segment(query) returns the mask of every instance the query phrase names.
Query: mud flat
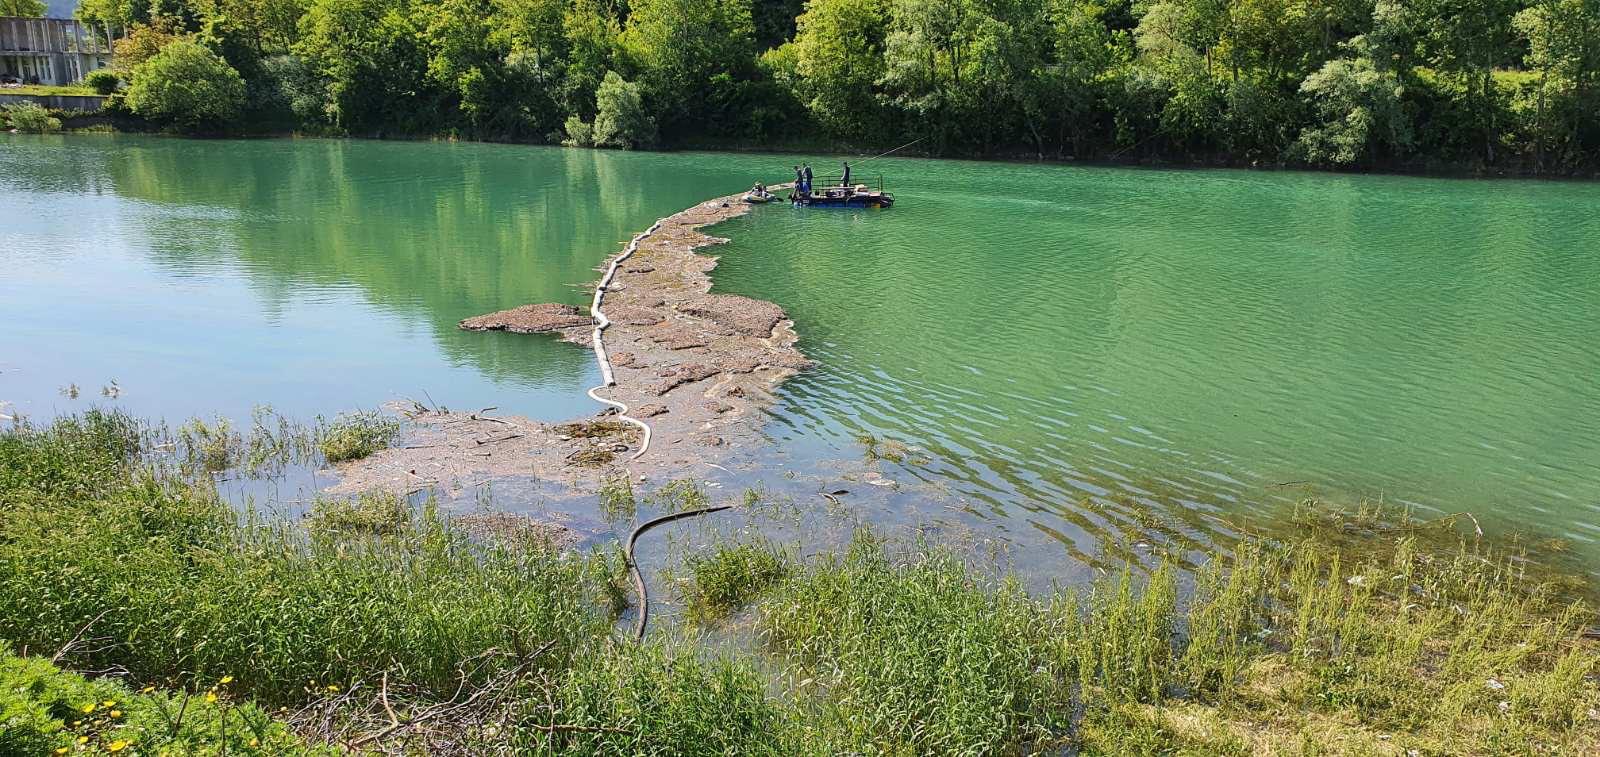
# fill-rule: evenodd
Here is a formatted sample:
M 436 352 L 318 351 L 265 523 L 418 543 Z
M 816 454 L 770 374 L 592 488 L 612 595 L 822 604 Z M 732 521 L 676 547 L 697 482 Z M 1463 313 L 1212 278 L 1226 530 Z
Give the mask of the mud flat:
M 716 260 L 695 250 L 728 241 L 698 229 L 742 215 L 752 208 L 733 195 L 703 202 L 662 220 L 621 264 L 603 294 L 602 310 L 611 323 L 602 336 L 616 384 L 598 389 L 596 394 L 627 405 L 627 415 L 651 426 L 649 449 L 635 461 L 643 435 L 609 408 L 598 415 L 555 424 L 475 412 L 447 412 L 418 407 L 404 408 L 414 427 L 403 444 L 337 468 L 342 480 L 331 491 L 349 492 L 378 488 L 413 491 L 434 486 L 451 492 L 494 477 L 520 475 L 562 480 L 579 491 L 597 487 L 603 472 L 625 470 L 631 475 L 667 478 L 704 473 L 703 466 L 725 459 L 734 447 L 753 441 L 776 384 L 811 364 L 798 349 L 792 321 L 776 304 L 735 295 L 710 293 Z M 587 311 L 566 304 L 528 304 L 462 321 L 461 329 L 559 334 L 566 342 L 591 347 L 595 321 Z

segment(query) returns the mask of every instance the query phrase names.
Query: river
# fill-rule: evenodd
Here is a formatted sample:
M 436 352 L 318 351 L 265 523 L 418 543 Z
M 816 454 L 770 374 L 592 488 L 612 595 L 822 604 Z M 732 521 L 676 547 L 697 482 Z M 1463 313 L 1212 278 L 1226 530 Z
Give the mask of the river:
M 803 468 L 886 448 L 885 476 L 923 485 L 1001 532 L 1042 534 L 1080 556 L 1131 532 L 1205 535 L 1214 519 L 1275 518 L 1302 496 L 1381 501 L 1426 515 L 1470 510 L 1488 529 L 1561 539 L 1586 563 L 1600 556 L 1600 185 L 1228 171 L 1170 171 L 887 159 L 857 169 L 863 179 L 882 171 L 899 204 L 887 212 L 765 208 L 719 227 L 717 289 L 777 301 L 796 319 L 802 347 L 820 366 L 785 384 L 768 429 L 773 459 Z M 620 153 L 494 145 L 311 140 L 205 141 L 148 138 L 0 136 L 0 188 L 7 196 L 0 234 L 0 399 L 33 416 L 83 408 L 115 380 L 118 403 L 139 414 L 176 420 L 197 413 L 244 414 L 257 403 L 302 416 L 372 406 L 399 397 L 555 419 L 592 411 L 581 390 L 596 380 L 589 354 L 549 339 L 456 331 L 457 319 L 532 301 L 582 302 L 595 265 L 633 232 L 695 201 L 784 175 L 790 156 Z

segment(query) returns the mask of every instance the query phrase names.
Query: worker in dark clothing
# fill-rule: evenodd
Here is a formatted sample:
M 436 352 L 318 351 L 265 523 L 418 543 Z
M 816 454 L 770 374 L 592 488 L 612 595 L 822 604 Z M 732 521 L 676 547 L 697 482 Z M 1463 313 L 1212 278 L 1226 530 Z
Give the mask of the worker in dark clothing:
M 796 176 L 795 185 L 796 190 L 803 190 L 804 186 L 804 176 L 800 166 L 796 165 L 794 168 Z
M 805 187 L 805 191 L 808 193 L 811 191 L 813 179 L 813 172 L 808 163 L 803 163 L 803 175 Z
M 843 162 L 843 173 L 841 182 L 841 186 L 847 187 L 851 186 L 851 168 L 849 162 Z

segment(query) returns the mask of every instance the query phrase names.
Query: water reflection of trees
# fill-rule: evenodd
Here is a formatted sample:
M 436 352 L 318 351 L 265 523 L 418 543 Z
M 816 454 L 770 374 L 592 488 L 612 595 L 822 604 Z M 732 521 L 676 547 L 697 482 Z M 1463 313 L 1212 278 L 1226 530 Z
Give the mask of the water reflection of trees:
M 117 195 L 158 205 L 132 215 L 157 263 L 179 269 L 227 265 L 241 267 L 269 310 L 288 309 L 311 289 L 355 288 L 372 306 L 431 326 L 436 342 L 451 361 L 471 361 L 487 374 L 520 380 L 577 379 L 588 369 L 581 358 L 546 339 L 496 338 L 458 332 L 454 324 L 463 317 L 534 301 L 583 301 L 582 287 L 601 258 L 652 217 L 703 198 L 706 190 L 692 181 L 673 182 L 671 159 L 597 152 L 486 145 L 309 140 L 237 141 L 139 140 L 99 152 Z

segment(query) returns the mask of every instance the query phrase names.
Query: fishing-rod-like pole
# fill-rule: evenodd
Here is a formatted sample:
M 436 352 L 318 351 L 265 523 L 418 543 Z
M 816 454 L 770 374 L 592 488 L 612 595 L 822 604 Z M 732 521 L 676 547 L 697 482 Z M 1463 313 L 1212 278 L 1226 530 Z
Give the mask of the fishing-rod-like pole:
M 851 166 L 858 166 L 865 163 L 891 154 L 905 148 L 916 144 L 926 139 L 926 137 L 917 139 L 885 152 L 862 160 L 857 161 Z
M 865 163 L 879 158 L 884 157 L 921 142 L 925 141 L 926 137 L 917 139 L 874 156 L 864 159 L 852 162 L 852 167 L 858 166 Z M 778 186 L 789 182 L 784 181 L 771 182 L 772 185 Z

